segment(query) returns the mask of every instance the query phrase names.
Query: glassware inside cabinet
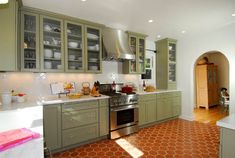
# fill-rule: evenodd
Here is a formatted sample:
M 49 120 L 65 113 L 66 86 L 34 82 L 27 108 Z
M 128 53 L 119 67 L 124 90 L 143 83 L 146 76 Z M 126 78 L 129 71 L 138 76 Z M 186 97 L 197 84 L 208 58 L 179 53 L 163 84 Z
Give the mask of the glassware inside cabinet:
M 174 43 L 169 43 L 168 47 L 169 53 L 169 61 L 172 62 L 176 62 L 176 44 Z
M 83 52 L 82 47 L 83 43 L 82 38 L 82 26 L 73 24 L 67 23 L 67 42 L 68 42 L 67 45 L 68 51 L 67 49 L 68 57 L 68 64 L 67 66 L 69 70 L 82 70 L 83 68 Z
M 97 71 L 101 69 L 100 60 L 100 31 L 97 29 L 91 28 L 87 28 L 87 56 L 88 70 L 95 71 Z
M 36 69 L 37 64 L 36 63 L 36 28 L 36 16 L 24 14 L 24 44 L 23 46 L 24 50 L 23 59 L 24 65 L 23 63 L 24 69 Z
M 175 82 L 176 80 L 176 64 L 172 63 L 170 63 L 169 66 L 169 72 L 168 70 L 169 76 L 169 81 L 171 82 Z
M 145 60 L 145 40 L 143 39 L 139 39 L 139 57 L 138 61 L 139 59 L 140 72 L 144 72 L 145 70 L 144 64 Z
M 130 47 L 133 54 L 136 55 L 137 53 L 136 54 L 137 50 L 137 38 L 132 36 L 130 38 Z M 131 60 L 130 63 L 130 72 L 137 72 L 137 67 L 136 60 Z
M 61 22 L 56 20 L 44 18 L 43 21 L 43 46 L 44 50 L 43 54 L 44 60 L 44 69 L 54 69 L 61 70 L 62 68 L 62 60 L 61 41 Z

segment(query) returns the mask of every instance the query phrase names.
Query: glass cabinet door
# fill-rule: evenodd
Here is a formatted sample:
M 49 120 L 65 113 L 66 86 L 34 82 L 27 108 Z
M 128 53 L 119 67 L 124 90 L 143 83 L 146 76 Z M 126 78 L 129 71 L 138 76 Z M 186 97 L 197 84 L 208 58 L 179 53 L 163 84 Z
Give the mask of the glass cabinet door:
M 145 63 L 144 65 L 145 61 L 145 39 L 141 38 L 139 38 L 139 49 L 138 56 L 139 70 L 140 73 L 145 73 Z
M 169 63 L 169 71 L 168 69 L 169 82 L 175 82 L 176 80 L 176 64 L 174 63 Z
M 35 71 L 33 72 L 39 71 L 39 16 L 36 14 L 34 14 L 23 12 L 21 16 L 22 21 L 21 28 L 22 28 L 21 35 L 21 59 L 21 67 L 22 71 Z
M 137 37 L 133 36 L 130 36 L 129 38 L 130 42 L 129 40 L 130 43 L 130 47 L 132 52 L 136 57 L 136 59 L 134 60 L 129 61 L 130 63 L 130 67 L 129 70 L 130 68 L 130 73 L 137 73 L 137 62 L 136 62 L 138 57 L 136 56 L 137 54 Z
M 169 43 L 168 48 L 168 53 L 169 51 L 168 58 L 169 62 L 176 62 L 176 43 Z
M 67 72 L 80 72 L 84 71 L 84 55 L 83 44 L 83 25 L 71 22 L 66 21 L 65 24 L 65 44 L 66 42 L 65 47 L 65 68 Z
M 168 72 L 169 82 L 176 82 L 176 43 L 171 41 L 168 41 Z
M 86 26 L 86 61 L 86 71 L 91 72 L 101 72 L 101 49 L 102 51 L 101 44 L 101 33 L 99 28 L 92 27 L 88 26 Z
M 41 17 L 41 39 L 40 39 L 42 44 L 41 45 L 41 62 L 42 70 L 44 70 L 50 72 L 58 72 L 56 71 L 62 72 L 64 69 L 64 62 L 63 57 L 64 59 L 63 46 L 63 25 L 62 20 L 48 17 L 42 16 Z

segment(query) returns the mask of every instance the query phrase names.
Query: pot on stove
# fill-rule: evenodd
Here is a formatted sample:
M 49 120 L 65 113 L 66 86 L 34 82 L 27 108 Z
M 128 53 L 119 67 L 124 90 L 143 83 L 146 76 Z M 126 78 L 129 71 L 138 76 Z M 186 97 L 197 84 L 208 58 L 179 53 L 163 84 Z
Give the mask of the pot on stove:
M 125 85 L 127 86 L 123 86 L 122 89 L 122 93 L 132 93 L 133 92 L 133 88 L 131 86 Z

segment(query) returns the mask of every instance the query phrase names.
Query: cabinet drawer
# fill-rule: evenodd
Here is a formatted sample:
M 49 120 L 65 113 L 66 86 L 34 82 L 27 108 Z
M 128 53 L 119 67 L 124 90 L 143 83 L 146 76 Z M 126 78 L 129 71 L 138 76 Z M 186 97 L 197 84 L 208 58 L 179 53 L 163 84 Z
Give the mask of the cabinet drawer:
M 159 93 L 157 94 L 157 98 L 167 98 L 171 97 L 171 93 L 169 92 L 162 92 L 164 93 Z
M 62 112 L 70 112 L 74 110 L 80 110 L 87 109 L 98 108 L 98 101 L 89 101 L 87 102 L 81 102 L 69 103 L 62 105 Z
M 156 99 L 156 94 L 145 94 L 143 95 L 139 95 L 139 101 L 143 101 L 152 100 Z
M 70 145 L 79 143 L 90 140 L 91 139 L 98 137 L 98 124 L 91 124 L 93 125 L 89 125 L 76 128 L 65 130 L 62 133 L 62 141 L 63 147 Z
M 66 129 L 89 124 L 96 123 L 98 122 L 98 108 L 94 109 L 90 109 L 82 110 L 77 111 L 79 110 L 74 111 L 74 110 L 70 112 L 66 112 L 62 113 L 62 129 Z
M 179 91 L 175 92 L 172 92 L 172 96 L 175 97 L 176 96 L 180 96 L 181 94 L 181 92 Z
M 109 103 L 108 99 L 103 99 L 99 100 L 99 106 L 101 107 L 105 107 L 109 105 Z

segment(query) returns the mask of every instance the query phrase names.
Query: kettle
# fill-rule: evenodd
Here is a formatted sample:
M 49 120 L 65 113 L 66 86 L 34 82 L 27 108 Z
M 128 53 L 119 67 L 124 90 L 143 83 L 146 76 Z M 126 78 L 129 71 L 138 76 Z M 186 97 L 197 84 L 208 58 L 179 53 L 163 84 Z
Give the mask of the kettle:
M 83 89 L 82 90 L 84 95 L 89 95 L 90 93 L 90 83 L 88 82 L 83 82 L 82 85 Z

